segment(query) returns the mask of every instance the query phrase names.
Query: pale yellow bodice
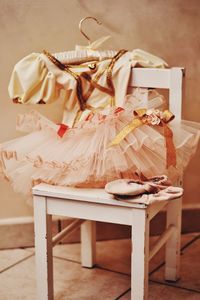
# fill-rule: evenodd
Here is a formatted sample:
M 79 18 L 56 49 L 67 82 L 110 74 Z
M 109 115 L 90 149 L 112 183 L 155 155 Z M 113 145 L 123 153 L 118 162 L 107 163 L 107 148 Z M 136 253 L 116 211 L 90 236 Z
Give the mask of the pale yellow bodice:
M 67 65 L 68 69 L 73 72 L 74 76 L 69 72 L 64 71 L 57 65 L 44 53 L 33 53 L 27 56 L 17 63 L 14 68 L 9 85 L 9 96 L 16 102 L 26 104 L 51 103 L 55 101 L 62 95 L 65 99 L 65 105 L 63 115 L 63 123 L 72 127 L 77 119 L 81 120 L 85 119 L 90 112 L 103 109 L 112 106 L 123 107 L 128 84 L 131 71 L 131 67 L 138 65 L 144 67 L 151 67 L 164 68 L 167 64 L 161 59 L 142 50 L 137 49 L 125 53 L 115 62 L 112 71 L 112 81 L 114 92 L 114 96 L 110 88 L 109 83 L 107 80 L 107 71 L 112 58 L 102 58 L 98 61 L 87 58 L 88 61 L 76 64 Z M 77 83 L 76 76 L 79 77 L 81 76 L 82 94 L 86 101 L 84 109 L 80 109 L 80 104 L 77 97 Z M 65 64 L 67 55 L 60 55 L 62 64 Z M 92 80 L 93 86 L 90 85 Z M 85 77 L 81 74 L 86 74 Z M 88 74 L 90 80 L 88 80 Z M 97 88 L 95 84 L 99 86 Z

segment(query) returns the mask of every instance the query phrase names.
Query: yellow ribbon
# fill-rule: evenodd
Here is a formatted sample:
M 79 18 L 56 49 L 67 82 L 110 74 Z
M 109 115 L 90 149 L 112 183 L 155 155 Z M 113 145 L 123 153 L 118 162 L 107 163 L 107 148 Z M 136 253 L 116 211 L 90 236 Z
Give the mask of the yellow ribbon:
M 168 169 L 171 166 L 176 166 L 176 150 L 173 141 L 173 133 L 171 129 L 167 126 L 167 123 L 171 121 L 174 117 L 174 115 L 168 110 L 164 110 L 166 111 L 162 112 L 162 117 L 156 117 L 160 120 L 158 124 L 152 124 L 150 120 L 149 122 L 149 116 L 151 119 L 151 114 L 149 115 L 147 114 L 148 110 L 146 109 L 139 109 L 134 111 L 135 118 L 118 133 L 109 145 L 109 147 L 116 145 L 117 145 L 132 131 L 144 124 L 151 126 L 162 126 L 164 131 L 164 135 L 166 143 L 166 165 Z M 152 110 L 152 114 L 154 114 L 155 116 L 155 111 Z
M 112 141 L 109 145 L 109 146 L 113 146 L 118 144 L 132 131 L 143 124 L 143 123 L 139 118 L 135 118 L 135 119 L 121 130 Z
M 161 114 L 163 115 L 162 120 L 166 123 L 167 123 L 173 120 L 175 117 L 172 112 L 168 111 L 170 110 L 166 110 Z

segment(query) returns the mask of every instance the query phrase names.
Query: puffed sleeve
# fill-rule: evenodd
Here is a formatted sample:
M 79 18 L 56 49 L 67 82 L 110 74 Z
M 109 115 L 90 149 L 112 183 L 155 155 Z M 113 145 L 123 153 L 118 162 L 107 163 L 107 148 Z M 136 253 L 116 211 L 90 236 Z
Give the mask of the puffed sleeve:
M 136 49 L 132 51 L 131 56 L 132 64 L 133 66 L 138 65 L 143 67 L 152 68 L 164 68 L 168 66 L 168 65 L 163 59 L 145 51 L 140 49 Z
M 60 91 L 60 87 L 56 82 L 55 74 L 47 68 L 46 64 L 42 57 L 42 54 L 36 53 L 32 53 L 24 58 L 16 64 L 12 73 L 8 89 L 9 95 L 13 101 L 17 103 L 28 104 L 46 103 L 50 103 L 58 99 Z

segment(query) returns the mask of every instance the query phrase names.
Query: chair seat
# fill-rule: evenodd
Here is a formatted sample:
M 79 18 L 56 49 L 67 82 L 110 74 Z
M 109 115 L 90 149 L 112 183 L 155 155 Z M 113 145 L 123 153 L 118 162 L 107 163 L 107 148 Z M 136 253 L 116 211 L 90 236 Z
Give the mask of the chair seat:
M 135 196 L 134 202 L 129 202 L 117 200 L 113 197 L 113 195 L 106 193 L 104 189 L 90 188 L 78 188 L 68 187 L 56 186 L 45 184 L 39 184 L 33 188 L 33 195 L 37 195 L 41 196 L 50 197 L 69 200 L 80 201 L 90 202 L 95 203 L 112 205 L 117 206 L 129 207 L 136 208 L 140 208 L 142 209 L 147 208 L 148 205 L 143 203 L 139 203 L 140 196 L 136 197 Z

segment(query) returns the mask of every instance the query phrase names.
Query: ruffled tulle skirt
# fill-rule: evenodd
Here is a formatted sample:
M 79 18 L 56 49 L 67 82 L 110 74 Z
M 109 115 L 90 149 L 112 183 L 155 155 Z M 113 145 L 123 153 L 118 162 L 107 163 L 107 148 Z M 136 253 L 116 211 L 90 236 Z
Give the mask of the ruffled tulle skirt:
M 1 157 L 0 155 L 1 170 L 5 177 L 10 180 L 16 192 L 30 193 L 32 186 L 42 182 L 55 185 L 83 187 L 104 187 L 106 183 L 116 179 L 122 178 L 137 179 L 138 174 L 142 174 L 147 177 L 149 177 L 165 174 L 172 179 L 180 175 L 194 153 L 196 149 L 199 137 L 200 128 L 200 124 L 187 121 L 176 122 L 175 120 L 166 125 L 173 131 L 173 143 L 175 147 L 176 162 L 176 166 L 166 167 L 166 140 L 161 126 L 145 124 L 136 128 L 127 134 L 118 144 L 111 146 L 112 142 L 115 138 L 134 118 L 133 111 L 135 107 L 129 103 L 124 109 L 112 108 L 108 111 L 90 113 L 88 117 L 80 122 L 73 129 L 68 129 L 61 138 L 58 134 L 60 126 L 47 119 L 35 111 L 19 116 L 18 121 L 18 129 L 29 133 L 19 138 L 3 143 L 0 149 Z

